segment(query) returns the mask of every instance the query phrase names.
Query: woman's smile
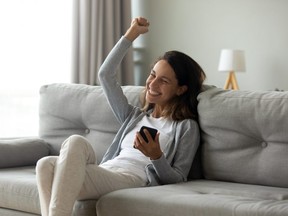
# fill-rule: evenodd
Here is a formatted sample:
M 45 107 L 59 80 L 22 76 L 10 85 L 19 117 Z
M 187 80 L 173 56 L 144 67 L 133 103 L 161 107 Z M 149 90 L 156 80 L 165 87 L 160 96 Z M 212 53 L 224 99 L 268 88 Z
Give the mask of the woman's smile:
M 162 94 L 156 91 L 154 91 L 150 89 L 148 91 L 149 95 L 153 96 L 153 97 L 161 95 Z

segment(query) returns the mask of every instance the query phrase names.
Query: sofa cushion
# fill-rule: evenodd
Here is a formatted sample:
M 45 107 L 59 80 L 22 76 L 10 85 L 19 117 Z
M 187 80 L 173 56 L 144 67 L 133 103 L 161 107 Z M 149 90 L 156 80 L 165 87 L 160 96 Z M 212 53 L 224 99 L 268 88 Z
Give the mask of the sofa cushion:
M 19 211 L 19 215 L 26 215 L 22 212 L 27 212 L 27 215 L 33 214 L 40 215 L 40 207 L 39 198 L 36 181 L 36 174 L 34 166 L 27 166 L 23 167 L 11 168 L 4 169 L 0 169 L 0 215 L 18 215 L 17 211 Z M 73 216 L 84 216 L 95 215 L 96 209 L 96 204 L 97 200 L 80 200 L 75 202 L 73 210 Z M 11 211 L 13 208 L 17 212 Z
M 0 208 L 0 215 L 3 216 L 40 216 L 37 214 L 33 214 L 20 211 L 18 211 L 10 209 Z
M 21 138 L 17 139 L 11 139 L 5 140 L 1 139 L 0 142 L 0 168 L 4 168 L 22 166 L 26 166 L 35 165 L 38 160 L 43 157 L 49 155 L 49 147 L 47 143 L 40 139 L 34 138 L 27 138 L 19 139 Z
M 229 216 L 233 215 L 242 216 L 256 216 L 261 215 L 286 216 L 288 209 L 288 189 L 253 185 L 205 180 L 197 180 L 179 184 L 175 184 L 144 188 L 138 188 L 119 190 L 108 194 L 99 199 L 97 203 L 97 216 L 116 216 L 120 215 L 131 216 L 158 216 L 163 215 L 178 216 L 209 216 L 214 215 Z
M 36 183 L 35 170 L 34 166 L 28 166 L 26 167 L 21 167 L 5 169 L 0 169 L 0 195 L 1 205 L 0 207 L 10 209 L 37 214 L 40 214 L 40 207 L 37 188 Z
M 274 92 L 270 91 L 262 92 L 224 90 L 211 87 L 200 94 L 198 98 L 199 102 L 198 108 L 200 125 L 202 133 L 202 155 L 203 171 L 205 178 L 209 179 L 275 186 L 284 187 L 288 187 L 288 134 L 287 130 L 288 126 L 288 92 Z
M 46 141 L 52 146 L 52 154 L 58 154 L 63 141 L 71 135 L 76 134 L 86 137 L 91 143 L 97 157 L 97 161 L 100 162 L 103 156 L 113 139 L 120 126 L 109 106 L 106 99 L 101 86 L 92 86 L 81 84 L 52 84 L 48 85 L 42 86 L 40 90 L 40 113 L 39 136 Z M 131 104 L 141 106 L 139 97 L 144 87 L 138 86 L 124 86 L 123 89 L 124 93 L 128 96 L 128 100 Z

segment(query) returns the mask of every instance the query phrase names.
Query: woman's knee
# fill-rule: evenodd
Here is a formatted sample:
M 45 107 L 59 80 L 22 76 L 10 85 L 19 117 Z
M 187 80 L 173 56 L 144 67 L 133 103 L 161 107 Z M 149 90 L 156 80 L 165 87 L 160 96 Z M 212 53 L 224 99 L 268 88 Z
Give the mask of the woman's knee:
M 72 135 L 66 139 L 62 145 L 62 148 L 67 145 L 69 145 L 69 147 L 78 148 L 83 148 L 83 146 L 86 146 L 88 142 L 88 140 L 82 136 L 78 135 Z
M 62 145 L 60 153 L 61 155 L 61 151 L 66 152 L 67 155 L 72 154 L 73 156 L 76 152 L 79 155 L 83 154 L 84 156 L 85 154 L 88 159 L 89 157 L 89 163 L 94 163 L 95 159 L 96 160 L 94 151 L 91 145 L 88 140 L 84 137 L 79 135 L 73 135 L 66 139 Z
M 44 157 L 38 160 L 36 166 L 36 173 L 46 172 L 52 169 L 54 169 L 55 163 L 57 159 L 57 156 L 46 156 L 48 157 Z

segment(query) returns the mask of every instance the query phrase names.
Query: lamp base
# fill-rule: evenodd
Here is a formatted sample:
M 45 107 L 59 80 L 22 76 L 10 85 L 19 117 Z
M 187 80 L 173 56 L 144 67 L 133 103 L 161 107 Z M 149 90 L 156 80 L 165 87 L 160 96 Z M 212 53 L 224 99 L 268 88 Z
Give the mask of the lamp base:
M 224 87 L 224 89 L 228 89 L 231 88 L 233 90 L 239 90 L 239 86 L 238 86 L 235 74 L 232 70 L 230 73 L 229 71 L 229 74 L 226 80 Z

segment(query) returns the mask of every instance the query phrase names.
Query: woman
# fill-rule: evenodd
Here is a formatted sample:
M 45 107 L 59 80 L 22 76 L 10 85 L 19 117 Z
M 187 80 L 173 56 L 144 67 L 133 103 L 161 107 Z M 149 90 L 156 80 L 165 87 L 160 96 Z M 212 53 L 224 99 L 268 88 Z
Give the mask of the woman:
M 140 17 L 133 20 L 130 27 L 110 53 L 101 67 L 99 73 L 99 79 L 109 103 L 117 119 L 122 125 L 111 145 L 107 151 L 100 165 L 96 164 L 95 154 L 89 142 L 83 137 L 76 135 L 69 137 L 62 145 L 59 156 L 46 157 L 38 161 L 36 169 L 41 209 L 42 215 L 57 216 L 71 215 L 74 203 L 78 199 L 97 199 L 104 194 L 118 189 L 176 183 L 186 181 L 195 154 L 199 144 L 199 131 L 197 123 L 197 102 L 196 98 L 201 89 L 205 74 L 199 65 L 188 56 L 180 52 L 174 51 L 168 52 L 156 61 L 146 82 L 145 100 L 146 104 L 143 109 L 129 105 L 116 78 L 116 70 L 134 40 L 140 35 L 148 32 L 149 22 L 145 19 Z M 138 132 L 142 126 L 152 127 L 158 130 L 154 139 L 148 131 L 144 130 L 147 140 Z

